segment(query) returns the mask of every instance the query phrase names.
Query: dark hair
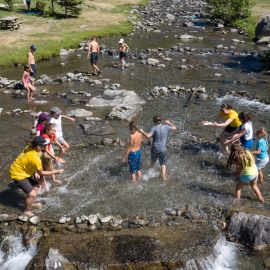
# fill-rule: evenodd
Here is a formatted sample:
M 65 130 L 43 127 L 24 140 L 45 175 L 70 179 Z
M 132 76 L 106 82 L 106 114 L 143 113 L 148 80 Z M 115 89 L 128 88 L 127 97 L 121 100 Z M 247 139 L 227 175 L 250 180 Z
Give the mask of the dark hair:
M 228 110 L 234 108 L 232 106 L 226 103 L 225 103 L 221 105 L 220 109 L 222 110 L 227 109 Z
M 244 112 L 241 112 L 238 116 L 239 119 L 245 121 L 243 122 L 251 121 L 251 115 L 246 111 L 242 111 Z
M 159 116 L 157 115 L 153 117 L 153 122 L 156 124 L 160 124 L 162 122 L 162 118 Z
M 24 71 L 28 70 L 29 68 L 30 70 L 30 66 L 29 65 L 25 65 L 24 67 Z
M 135 122 L 133 121 L 132 120 L 129 124 L 129 129 L 132 130 L 136 130 L 137 128 L 137 126 Z
M 47 132 L 51 130 L 54 126 L 54 124 L 52 123 L 46 123 L 43 130 L 43 133 L 47 134 Z

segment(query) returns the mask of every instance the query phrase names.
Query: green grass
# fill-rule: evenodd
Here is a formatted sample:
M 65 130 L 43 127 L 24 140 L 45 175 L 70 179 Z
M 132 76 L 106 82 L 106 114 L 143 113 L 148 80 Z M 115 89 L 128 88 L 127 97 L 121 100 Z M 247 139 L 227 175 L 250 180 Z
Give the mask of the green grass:
M 251 16 L 245 19 L 239 20 L 238 20 L 233 23 L 233 25 L 242 29 L 251 37 L 255 37 L 255 32 L 256 26 L 258 22 L 258 18 Z
M 102 37 L 117 34 L 125 35 L 129 33 L 132 29 L 132 25 L 127 22 L 119 24 L 113 27 L 109 26 L 97 31 L 90 31 L 78 32 L 66 33 L 62 34 L 61 39 L 54 41 L 48 40 L 45 42 L 40 43 L 38 42 L 35 43 L 38 48 L 36 55 L 36 60 L 38 61 L 48 59 L 51 57 L 58 56 L 61 48 L 77 48 L 80 42 L 80 41 L 88 39 L 92 36 Z M 0 51 L 0 66 L 7 66 L 13 64 L 25 63 L 26 59 L 26 52 L 25 48 L 20 48 L 15 50 L 11 48 L 7 48 Z M 34 34 L 34 36 L 39 35 L 41 34 Z

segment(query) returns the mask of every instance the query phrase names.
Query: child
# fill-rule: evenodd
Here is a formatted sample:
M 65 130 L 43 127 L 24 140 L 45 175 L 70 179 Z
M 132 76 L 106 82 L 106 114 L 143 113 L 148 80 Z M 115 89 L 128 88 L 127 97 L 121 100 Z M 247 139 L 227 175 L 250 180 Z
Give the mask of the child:
M 42 158 L 44 168 L 46 168 L 46 170 L 50 171 L 54 169 L 53 161 L 61 163 L 65 163 L 65 162 L 61 157 L 62 155 L 65 151 L 57 139 L 55 133 L 54 125 L 50 123 L 47 123 L 44 128 L 43 134 L 42 137 L 50 140 L 49 144 L 47 145 Z M 60 147 L 61 150 L 59 156 L 57 157 L 54 152 L 52 145 L 53 142 Z M 52 174 L 52 181 L 58 184 L 62 184 L 61 180 L 56 179 L 54 174 Z
M 56 136 L 59 142 L 63 147 L 63 148 L 66 152 L 70 147 L 70 146 L 64 139 L 62 129 L 62 123 L 61 119 L 64 118 L 65 118 L 72 121 L 73 122 L 75 122 L 75 119 L 71 117 L 69 117 L 65 115 L 61 115 L 62 111 L 57 107 L 52 107 L 50 111 L 51 116 L 50 123 L 54 124 L 55 126 Z
M 43 134 L 44 129 L 45 125 L 50 119 L 50 117 L 48 113 L 44 112 L 39 115 L 38 120 L 36 127 L 36 136 L 42 136 Z
M 132 182 L 133 184 L 137 184 L 138 180 L 141 176 L 141 149 L 142 135 L 137 129 L 136 125 L 133 121 L 129 123 L 130 134 L 129 143 L 124 155 L 123 159 L 123 163 L 128 161 Z
M 127 55 L 127 53 L 129 49 L 128 45 L 125 42 L 124 44 L 124 39 L 121 38 L 119 41 L 119 58 L 121 62 L 122 66 L 122 69 L 124 69 L 126 64 L 126 60 L 125 62 Z
M 229 158 L 227 162 L 227 167 L 229 168 L 235 165 L 236 169 L 237 176 L 239 176 L 239 180 L 236 185 L 235 193 L 237 200 L 240 200 L 241 194 L 241 190 L 244 186 L 246 184 L 250 184 L 251 187 L 260 202 L 265 202 L 264 198 L 262 196 L 257 184 L 258 171 L 255 162 L 253 155 L 247 150 L 243 148 L 240 144 L 236 143 L 234 143 L 231 147 L 231 152 Z
M 258 171 L 258 183 L 263 183 L 264 181 L 264 176 L 262 170 L 267 164 L 269 161 L 269 157 L 268 152 L 267 154 L 268 148 L 267 133 L 265 128 L 261 128 L 256 131 L 256 135 L 258 139 L 256 146 L 256 151 L 252 151 L 252 153 L 256 155 L 256 164 Z
M 30 78 L 30 69 L 29 65 L 25 65 L 24 68 L 23 77 L 22 75 L 22 80 L 24 87 L 27 91 L 27 97 L 28 101 L 31 101 L 35 99 L 33 96 L 35 91 L 36 91 L 36 89 L 32 84 Z

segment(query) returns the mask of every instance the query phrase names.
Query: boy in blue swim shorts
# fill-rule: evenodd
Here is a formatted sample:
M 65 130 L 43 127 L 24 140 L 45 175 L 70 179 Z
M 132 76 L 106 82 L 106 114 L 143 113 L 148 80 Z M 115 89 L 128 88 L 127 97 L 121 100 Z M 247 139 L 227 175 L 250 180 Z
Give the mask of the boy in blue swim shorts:
M 128 162 L 129 166 L 129 170 L 131 175 L 132 182 L 133 184 L 137 184 L 138 180 L 141 176 L 141 149 L 142 135 L 137 129 L 136 125 L 133 121 L 129 123 L 130 134 L 129 143 L 124 155 L 123 160 L 123 162 Z

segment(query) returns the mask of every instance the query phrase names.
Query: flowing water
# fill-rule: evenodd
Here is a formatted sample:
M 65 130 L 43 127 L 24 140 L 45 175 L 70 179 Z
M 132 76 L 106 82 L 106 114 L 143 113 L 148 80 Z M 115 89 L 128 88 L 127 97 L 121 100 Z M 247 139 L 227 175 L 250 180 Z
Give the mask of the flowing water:
M 65 181 L 61 187 L 55 187 L 38 198 L 45 206 L 39 213 L 45 216 L 77 215 L 94 213 L 132 215 L 147 215 L 162 212 L 165 208 L 195 203 L 203 207 L 228 206 L 235 203 L 234 194 L 235 183 L 232 174 L 223 168 L 226 160 L 215 141 L 221 129 L 200 126 L 201 120 L 211 120 L 218 114 L 220 103 L 229 102 L 239 111 L 248 110 L 253 113 L 254 130 L 261 126 L 268 127 L 270 123 L 269 106 L 257 102 L 228 96 L 212 100 L 192 102 L 189 107 L 183 107 L 187 99 L 178 97 L 168 97 L 149 102 L 144 107 L 137 119 L 139 125 L 147 131 L 151 128 L 153 115 L 160 114 L 165 119 L 172 119 L 178 130 L 170 135 L 168 143 L 169 161 L 168 159 L 169 179 L 167 183 L 160 182 L 158 165 L 154 170 L 149 170 L 150 148 L 146 143 L 143 147 L 143 178 L 137 186 L 132 186 L 129 179 L 128 167 L 122 166 L 120 160 L 124 149 L 120 147 L 82 147 L 90 141 L 83 133 L 79 125 L 84 120 L 78 120 L 75 125 L 67 121 L 63 123 L 65 139 L 72 144 L 70 152 L 65 156 L 66 162 L 64 174 L 60 177 Z M 210 94 L 212 89 L 229 90 L 242 90 L 264 97 L 270 98 L 270 88 L 269 77 L 261 72 L 264 68 L 257 57 L 244 53 L 249 50 L 260 50 L 248 38 L 229 32 L 225 35 L 213 31 L 211 26 L 206 25 L 205 30 L 180 27 L 181 19 L 177 27 L 162 27 L 162 33 L 145 33 L 137 32 L 132 36 L 124 37 L 132 51 L 139 51 L 145 48 L 163 48 L 167 50 L 181 42 L 193 48 L 197 48 L 199 52 L 182 54 L 168 51 L 168 57 L 172 58 L 172 62 L 165 62 L 166 68 L 160 69 L 141 64 L 135 58 L 128 61 L 136 64 L 123 71 L 111 65 L 115 59 L 103 54 L 98 64 L 102 67 L 102 78 L 110 78 L 112 83 L 121 83 L 121 89 L 132 90 L 141 95 L 156 86 L 181 85 L 188 87 L 204 86 Z M 0 212 L 15 213 L 22 210 L 24 196 L 10 181 L 8 175 L 9 165 L 24 147 L 32 125 L 33 119 L 29 113 L 19 115 L 1 115 L 0 122 L 1 139 L 0 144 L 0 157 L 2 178 L 0 184 Z M 240 263 L 247 254 L 238 247 L 221 240 L 217 243 L 215 259 L 209 258 L 205 261 L 205 266 L 191 261 L 188 269 L 248 269 Z M 39 96 L 39 100 L 46 100 L 45 104 L 27 104 L 24 98 L 1 93 L 0 105 L 5 111 L 19 108 L 33 112 L 48 111 L 50 107 L 57 105 L 66 113 L 75 108 L 86 108 L 83 104 L 79 106 L 70 103 L 55 94 L 48 97 Z M 60 76 L 69 72 L 89 70 L 89 64 L 86 58 L 86 54 L 82 52 L 78 57 L 77 53 L 64 58 L 57 58 L 38 64 L 38 73 L 53 76 Z M 71 91 L 86 91 L 97 97 L 104 90 L 100 87 L 78 82 L 69 82 L 65 84 L 40 86 L 38 90 L 47 89 L 52 93 L 61 93 Z M 241 55 L 233 55 L 201 52 L 213 48 L 219 44 L 236 47 Z M 246 188 L 243 193 L 242 204 L 247 207 L 251 206 L 264 210 L 269 206 L 260 206 L 250 190 Z M 127 122 L 111 121 L 106 124 L 115 127 L 118 137 L 128 138 Z M 11 79 L 19 79 L 22 73 L 21 68 L 8 68 L 1 71 L 1 76 Z M 204 37 L 204 40 L 181 41 L 174 36 L 186 33 Z M 99 42 L 115 48 L 119 37 L 102 38 Z M 4 260 L 0 255 L 0 263 L 8 269 L 8 265 L 12 260 L 16 261 L 16 249 L 11 257 Z M 199 137 L 205 138 L 213 144 L 189 144 L 190 140 L 195 140 Z M 269 184 L 266 176 L 266 183 L 262 188 L 263 195 L 270 201 Z M 182 64 L 182 59 L 186 59 L 186 63 L 195 66 L 190 70 L 181 70 L 177 67 Z M 104 117 L 108 111 L 104 109 L 93 109 L 94 116 Z M 26 262 L 34 251 L 22 250 Z M 245 43 L 234 44 L 232 38 L 242 39 Z M 214 73 L 221 73 L 223 77 L 215 77 Z M 14 236 L 14 241 L 20 241 L 20 236 Z M 265 175 L 269 174 L 270 169 L 266 168 Z M 65 62 L 65 67 L 59 64 Z

